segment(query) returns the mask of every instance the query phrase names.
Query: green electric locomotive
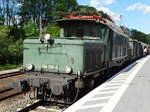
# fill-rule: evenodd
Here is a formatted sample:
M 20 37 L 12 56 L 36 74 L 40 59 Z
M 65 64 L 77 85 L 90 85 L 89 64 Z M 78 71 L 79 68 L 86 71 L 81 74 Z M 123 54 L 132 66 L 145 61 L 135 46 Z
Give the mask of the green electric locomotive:
M 113 67 L 117 67 L 122 65 L 126 62 L 128 54 L 128 36 L 120 29 L 122 28 L 117 27 L 112 23 L 100 17 L 96 16 L 78 16 L 74 17 L 66 17 L 60 20 L 56 21 L 61 28 L 60 33 L 60 38 L 52 38 L 49 33 L 45 35 L 44 38 L 36 39 L 26 39 L 24 42 L 23 65 L 24 69 L 27 75 L 24 79 L 17 81 L 13 81 L 12 85 L 15 88 L 19 88 L 23 91 L 26 90 L 31 89 L 35 90 L 36 94 L 35 98 L 46 99 L 52 98 L 52 97 L 64 100 L 70 102 L 75 100 L 74 98 L 84 90 L 88 89 L 92 87 L 97 77 L 101 75 L 108 75 L 104 72 Z

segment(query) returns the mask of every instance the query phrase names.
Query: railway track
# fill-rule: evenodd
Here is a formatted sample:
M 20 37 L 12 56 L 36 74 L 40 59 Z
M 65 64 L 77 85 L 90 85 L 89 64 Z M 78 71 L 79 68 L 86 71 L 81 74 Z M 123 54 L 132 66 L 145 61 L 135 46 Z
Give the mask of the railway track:
M 58 104 L 46 101 L 40 100 L 37 100 L 33 101 L 32 105 L 31 103 L 26 105 L 24 108 L 19 108 L 18 107 L 17 112 L 61 112 L 68 107 L 67 106 L 67 105 Z
M 24 73 L 20 71 L 16 71 L 14 72 L 7 73 L 1 74 L 0 75 L 0 79 L 6 78 L 14 76 L 21 75 Z
M 0 102 L 4 100 L 9 99 L 16 96 L 21 94 L 22 93 L 18 91 L 13 89 L 14 88 L 6 88 L 8 89 L 1 90 L 0 93 Z
M 0 88 L 0 102 L 7 99 L 11 98 L 20 94 L 22 93 L 17 90 L 15 90 L 9 85 L 11 84 L 7 84 L 15 77 L 19 77 L 25 73 L 21 72 L 18 68 L 18 70 L 10 71 L 11 72 L 4 71 L 0 71 L 0 81 L 2 82 Z
M 2 94 L 13 89 L 14 88 L 7 88 L 5 89 L 0 91 L 0 94 Z
M 9 93 L 5 96 L 3 96 L 3 98 L 0 97 L 0 101 L 4 100 L 7 101 L 7 98 L 9 102 L 9 99 L 13 99 L 14 100 L 11 104 L 7 106 L 7 105 L 5 106 L 2 112 L 63 112 L 67 107 L 68 109 L 69 105 L 65 105 L 64 103 L 59 103 L 59 104 L 55 102 L 51 99 L 51 102 L 39 100 L 31 100 L 30 101 L 28 92 L 26 95 L 20 95 L 24 97 L 19 98 L 21 99 L 15 100 L 20 97 L 17 96 L 21 96 L 18 94 L 22 94 L 24 93 L 20 93 L 16 91 L 16 94 L 15 91 L 11 88 L 8 88 L 0 91 L 0 95 L 1 97 L 1 94 L 4 94 Z M 14 91 L 14 93 L 12 92 Z
M 44 102 L 41 100 L 36 100 L 31 103 L 29 104 L 26 104 L 26 106 L 22 108 L 18 108 L 17 111 L 18 112 L 28 112 L 36 108 Z
M 14 103 L 11 107 L 10 105 L 8 109 L 6 106 L 5 110 L 6 108 L 6 111 L 11 112 L 17 112 L 15 111 L 20 112 L 63 112 L 63 110 L 67 108 L 69 105 L 62 104 L 58 104 L 55 102 L 46 102 L 41 100 L 31 101 L 29 98 L 27 101 L 25 100 L 24 102 L 30 102 L 28 103 Z M 19 91 L 14 90 L 11 88 L 7 88 L 5 89 L 0 91 L 0 101 L 6 100 L 7 102 L 7 99 L 16 99 L 16 97 L 14 97 L 23 93 L 17 92 Z M 8 75 L 10 74 L 6 75 L 9 77 L 16 75 L 15 74 L 13 75 L 14 74 L 10 75 L 12 74 Z M 14 109 L 14 111 L 11 111 L 11 109 Z

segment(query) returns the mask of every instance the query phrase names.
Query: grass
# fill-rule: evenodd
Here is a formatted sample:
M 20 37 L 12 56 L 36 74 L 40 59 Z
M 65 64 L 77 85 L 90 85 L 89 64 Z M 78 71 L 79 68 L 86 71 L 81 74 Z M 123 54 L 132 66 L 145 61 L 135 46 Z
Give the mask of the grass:
M 0 65 L 0 70 L 5 70 L 18 68 L 22 66 L 22 64 L 16 65 L 6 64 L 8 65 Z

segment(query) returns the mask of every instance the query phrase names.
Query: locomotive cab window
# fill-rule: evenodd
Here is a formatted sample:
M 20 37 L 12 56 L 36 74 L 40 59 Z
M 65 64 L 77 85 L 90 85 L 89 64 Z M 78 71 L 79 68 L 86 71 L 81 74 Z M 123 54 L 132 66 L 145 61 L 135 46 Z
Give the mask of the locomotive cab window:
M 70 38 L 85 39 L 100 39 L 104 40 L 104 39 L 106 36 L 108 32 L 107 29 L 107 27 L 102 24 L 97 23 L 95 22 L 83 20 L 69 20 L 67 21 L 61 21 L 59 24 L 61 28 L 60 34 L 62 38 Z

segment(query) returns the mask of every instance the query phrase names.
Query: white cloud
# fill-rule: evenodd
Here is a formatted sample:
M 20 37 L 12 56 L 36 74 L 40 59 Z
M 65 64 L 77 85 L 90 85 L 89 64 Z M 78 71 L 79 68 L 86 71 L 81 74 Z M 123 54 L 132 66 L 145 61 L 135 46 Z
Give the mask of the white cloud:
M 111 10 L 106 7 L 102 7 L 105 5 L 109 5 L 112 4 L 117 0 L 90 0 L 90 6 L 92 6 L 96 8 L 98 10 L 102 11 L 106 13 L 110 16 L 111 16 L 112 19 L 117 23 L 121 22 L 120 21 L 120 15 L 117 13 L 112 12 Z
M 115 2 L 115 0 L 90 0 L 90 6 L 97 7 L 100 5 L 109 5 Z
M 99 6 L 99 1 L 97 0 L 91 0 L 90 2 L 90 6 L 97 7 L 98 4 Z
M 17 7 L 21 7 L 22 5 L 22 3 L 17 3 Z
M 146 14 L 150 14 L 150 6 L 148 5 L 143 4 L 139 3 L 134 3 L 134 4 L 129 6 L 126 10 L 128 11 L 132 11 L 136 10 L 143 11 L 145 15 Z
M 105 7 L 99 7 L 98 10 L 100 10 L 106 13 L 110 16 L 111 16 L 112 19 L 117 23 L 121 22 L 120 21 L 120 14 L 112 12 L 111 10 Z

